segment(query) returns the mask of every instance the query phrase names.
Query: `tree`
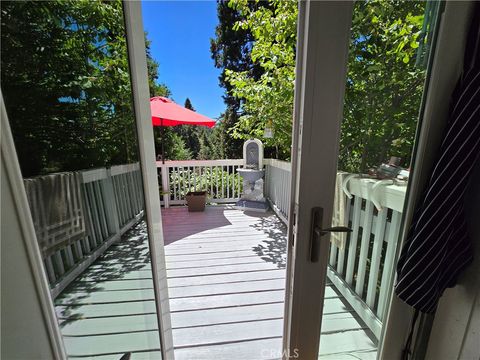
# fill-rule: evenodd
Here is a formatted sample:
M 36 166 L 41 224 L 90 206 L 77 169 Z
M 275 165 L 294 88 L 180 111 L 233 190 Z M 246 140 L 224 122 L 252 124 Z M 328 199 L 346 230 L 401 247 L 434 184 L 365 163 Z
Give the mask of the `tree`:
M 177 160 L 188 160 L 192 159 L 193 156 L 191 150 L 187 147 L 183 138 L 177 134 L 176 133 L 172 133 L 171 138 L 172 138 L 171 143 L 170 153 L 172 154 L 170 158 Z
M 352 172 L 362 172 L 379 164 L 390 156 L 403 157 L 405 166 L 409 164 L 425 76 L 425 70 L 416 66 L 417 47 L 430 43 L 430 33 L 422 33 L 425 2 L 373 0 L 355 3 L 349 59 L 339 163 L 340 169 Z M 245 70 L 240 71 L 232 67 L 225 70 L 226 80 L 231 86 L 231 93 L 238 99 L 242 99 L 243 116 L 232 126 L 234 136 L 238 138 L 261 137 L 266 124 L 273 126 L 274 138 L 265 140 L 266 145 L 278 149 L 276 156 L 287 160 L 290 154 L 292 116 L 294 89 L 296 38 L 297 4 L 293 2 L 269 0 L 269 6 L 255 7 L 248 0 L 240 0 L 228 4 L 240 14 L 234 29 L 240 31 L 248 31 L 253 37 L 250 54 L 252 62 L 264 70 L 258 79 Z
M 54 171 L 65 171 L 137 161 L 137 146 L 129 71 L 122 6 L 121 0 L 113 1 L 10 2 L 2 1 L 1 34 L 1 85 L 23 175 L 27 177 Z M 154 78 L 158 65 L 149 57 L 149 67 L 154 70 Z
M 258 79 L 263 70 L 259 65 L 254 63 L 250 55 L 253 40 L 253 36 L 249 29 L 234 29 L 235 24 L 239 21 L 243 20 L 243 15 L 236 9 L 230 6 L 227 0 L 218 0 L 217 5 L 217 14 L 219 22 L 215 30 L 215 38 L 211 40 L 211 53 L 216 67 L 222 70 L 219 79 L 220 86 L 225 87 L 225 94 L 223 98 L 227 108 L 216 127 L 217 135 L 220 130 L 225 133 L 221 136 L 224 140 L 221 151 L 217 151 L 218 154 L 223 153 L 222 157 L 237 158 L 242 157 L 242 151 L 243 141 L 230 135 L 231 130 L 238 121 L 242 111 L 243 98 L 235 96 L 232 91 L 233 87 L 226 79 L 226 74 L 227 70 L 242 71 L 248 72 L 252 78 Z M 264 6 L 268 6 L 268 2 L 260 2 L 256 3 L 252 1 L 246 5 L 256 8 Z
M 190 99 L 188 98 L 186 98 L 184 105 L 184 107 L 192 111 L 196 111 L 193 106 Z
M 348 72 L 346 88 L 344 117 L 342 125 L 341 147 L 339 165 L 343 170 L 354 172 L 364 172 L 371 167 L 375 167 L 393 155 L 403 158 L 403 166 L 409 166 L 425 77 L 425 69 L 416 66 L 417 49 L 420 43 L 426 44 L 430 37 L 421 33 L 426 3 L 417 1 L 381 1 L 358 2 L 355 4 L 348 64 Z
M 187 125 L 177 125 L 174 131 L 184 140 L 186 148 L 188 148 L 193 157 L 197 157 L 200 150 L 199 127 L 195 126 Z M 186 98 L 184 105 L 185 108 L 195 111 L 195 110 L 189 98 Z
M 285 159 L 290 157 L 295 69 L 296 24 L 298 11 L 296 2 L 275 0 L 271 0 L 268 7 L 266 6 L 252 8 L 247 0 L 242 0 L 228 3 L 241 14 L 241 19 L 234 25 L 234 30 L 250 31 L 253 35 L 254 42 L 251 48 L 250 56 L 253 63 L 261 67 L 263 71 L 259 78 L 252 77 L 249 71 L 226 70 L 226 79 L 232 87 L 232 93 L 235 97 L 245 99 L 242 107 L 244 113 L 233 127 L 232 133 L 235 138 L 246 139 L 252 137 L 263 138 L 264 129 L 268 125 L 272 127 L 275 134 L 273 138 L 263 140 L 266 146 L 275 148 L 277 157 Z
M 160 96 L 167 97 L 171 96 L 171 91 L 166 85 L 162 83 L 158 83 L 159 73 L 159 66 L 158 62 L 154 60 L 151 54 L 151 50 L 150 48 L 151 42 L 148 38 L 148 34 L 146 32 L 145 35 L 146 54 L 147 60 L 147 66 L 149 85 L 150 95 L 151 97 Z
M 227 128 L 227 123 L 223 121 L 219 121 L 216 125 L 211 131 L 209 138 L 210 144 L 210 159 L 224 159 L 229 158 L 228 152 L 229 146 L 227 142 L 229 136 Z M 224 114 L 222 114 L 220 119 L 224 119 Z M 238 157 L 242 157 L 244 155 L 237 155 Z M 239 148 L 242 149 L 242 147 Z

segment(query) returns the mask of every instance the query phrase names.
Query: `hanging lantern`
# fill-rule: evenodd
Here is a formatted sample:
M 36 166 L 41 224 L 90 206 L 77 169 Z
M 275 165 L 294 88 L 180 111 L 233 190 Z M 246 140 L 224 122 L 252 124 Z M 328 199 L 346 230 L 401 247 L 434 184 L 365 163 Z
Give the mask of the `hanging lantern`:
M 273 128 L 272 124 L 273 125 L 271 120 L 269 120 L 266 125 L 264 129 L 264 132 L 263 137 L 266 138 L 273 138 L 274 134 Z

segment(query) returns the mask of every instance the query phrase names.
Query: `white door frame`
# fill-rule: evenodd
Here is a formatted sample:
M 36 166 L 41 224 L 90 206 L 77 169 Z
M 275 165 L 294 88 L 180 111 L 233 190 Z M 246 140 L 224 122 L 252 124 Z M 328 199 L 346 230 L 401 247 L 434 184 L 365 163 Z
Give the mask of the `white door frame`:
M 295 348 L 301 348 L 299 359 L 316 359 L 320 334 L 309 332 L 313 329 L 321 329 L 321 307 L 311 301 L 323 295 L 328 252 L 328 238 L 323 241 L 317 269 L 317 279 L 320 271 L 323 283 L 316 282 L 323 289 L 301 287 L 315 278 L 314 267 L 306 261 L 293 263 L 294 258 L 303 259 L 308 255 L 310 223 L 309 209 L 317 204 L 324 207 L 324 226 L 328 226 L 331 208 L 321 204 L 332 203 L 333 199 L 318 195 L 319 189 L 333 194 L 332 164 L 328 162 L 328 154 L 337 154 L 338 138 L 326 138 L 318 128 L 320 121 L 314 122 L 315 116 L 321 119 L 321 127 L 326 133 L 333 134 L 335 124 L 334 117 L 325 115 L 329 112 L 333 115 L 333 108 L 340 108 L 343 104 L 343 88 L 339 96 L 339 84 L 332 81 L 334 77 L 344 85 L 346 77 L 340 78 L 341 67 L 347 67 L 343 57 L 333 64 L 326 59 L 319 60 L 315 57 L 320 48 L 331 54 L 335 46 L 327 49 L 324 42 L 329 33 L 338 41 L 336 51 L 345 43 L 345 26 L 351 27 L 351 21 L 343 24 L 339 9 L 329 15 L 336 23 L 329 25 L 327 8 L 333 4 L 301 2 L 299 17 L 296 93 L 294 115 L 294 132 L 292 158 L 292 200 L 290 213 L 288 258 L 293 267 L 288 267 L 284 344 L 284 355 L 296 355 Z M 462 69 L 465 29 L 469 14 L 466 8 L 472 4 L 448 2 L 445 9 L 435 50 L 432 69 L 428 78 L 424 105 L 414 154 L 415 170 L 410 181 L 403 225 L 403 233 L 398 242 L 397 257 L 408 225 L 411 221 L 413 209 L 421 194 L 423 186 L 428 178 L 446 121 L 450 96 Z M 380 342 L 379 358 L 386 359 L 400 358 L 413 310 L 395 297 L 391 296 Z M 307 168 L 313 161 L 319 169 L 328 166 L 328 173 Z M 322 152 L 313 155 L 310 150 L 318 146 L 322 143 Z M 321 92 L 321 83 L 331 90 L 328 95 Z M 323 68 L 312 71 L 316 63 L 321 63 Z M 322 76 L 325 68 L 330 69 L 331 74 Z M 309 188 L 308 194 L 302 194 L 301 188 Z M 337 112 L 338 128 L 342 117 Z M 325 101 L 332 92 L 331 102 Z M 329 182 L 320 175 L 330 177 Z M 308 176 L 301 176 L 308 172 Z M 433 352 L 430 345 L 429 352 Z
M 329 246 L 329 236 L 322 237 L 318 254 L 319 258 L 317 262 L 310 262 L 311 210 L 320 205 L 324 210 L 322 227 L 329 227 L 331 223 L 339 144 L 340 127 L 343 116 L 344 92 L 346 81 L 348 53 L 353 5 L 351 1 L 333 2 L 308 1 L 300 3 L 298 31 L 297 72 L 295 92 L 294 146 L 292 152 L 292 173 L 294 177 L 291 197 L 294 201 L 289 216 L 292 222 L 289 227 L 289 235 L 286 303 L 285 318 L 285 335 L 283 341 L 283 359 L 296 356 L 302 359 L 316 359 L 318 355 Z M 314 283 L 314 287 L 307 286 Z
M 145 210 L 147 218 L 147 227 L 157 312 L 162 358 L 167 360 L 174 359 L 173 346 L 164 250 L 163 235 L 154 145 L 153 128 L 151 124 L 145 42 L 140 2 L 124 1 L 124 14 L 134 106 L 145 200 Z M 50 340 L 51 350 L 56 359 L 62 359 L 66 357 L 63 341 L 57 321 L 46 276 L 37 242 L 24 187 L 15 187 L 13 196 L 18 208 L 25 246 L 36 285 L 37 291 L 45 322 L 45 327 Z M 2 159 L 5 163 L 8 177 L 11 183 L 24 184 L 9 126 L 2 95 L 0 92 L 1 104 L 1 145 Z
M 144 29 L 140 1 L 123 1 L 126 33 L 132 88 L 140 156 L 140 162 L 144 192 L 150 255 L 158 321 L 162 359 L 167 360 L 174 359 L 173 343 L 165 260 L 163 233 L 157 172 L 154 144 L 153 128 L 151 120 L 150 103 Z

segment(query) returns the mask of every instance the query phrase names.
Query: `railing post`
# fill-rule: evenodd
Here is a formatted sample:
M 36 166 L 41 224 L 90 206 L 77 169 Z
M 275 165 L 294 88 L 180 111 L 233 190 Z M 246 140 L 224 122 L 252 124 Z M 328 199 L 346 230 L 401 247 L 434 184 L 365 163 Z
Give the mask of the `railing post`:
M 268 199 L 270 198 L 270 166 L 267 162 L 265 165 L 265 173 L 264 192 L 264 197 Z M 264 162 L 265 164 L 265 159 Z
M 120 229 L 117 207 L 116 204 L 112 178 L 110 169 L 106 169 L 107 178 L 100 182 L 100 186 L 102 187 L 102 191 L 105 197 L 104 202 L 107 224 L 110 234 L 117 234 Z
M 162 190 L 162 194 L 165 208 L 169 208 L 170 193 L 169 176 L 168 167 L 164 164 L 162 164 L 161 167 Z

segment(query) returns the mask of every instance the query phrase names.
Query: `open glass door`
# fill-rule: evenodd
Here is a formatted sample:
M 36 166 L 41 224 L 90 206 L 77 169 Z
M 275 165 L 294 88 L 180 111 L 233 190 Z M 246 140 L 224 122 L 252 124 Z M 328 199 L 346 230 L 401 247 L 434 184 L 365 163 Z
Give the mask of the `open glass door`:
M 325 292 L 326 264 L 328 257 L 328 242 L 315 231 L 329 226 L 335 184 L 336 158 L 333 154 L 338 154 L 338 142 L 339 126 L 341 118 L 346 74 L 347 48 L 353 3 L 313 2 L 301 2 L 299 11 L 297 63 L 297 73 L 296 78 L 294 139 L 292 155 L 293 193 L 290 214 L 288 254 L 287 291 L 284 342 L 284 359 L 294 356 L 304 359 L 312 359 L 317 357 L 320 329 Z M 323 218 L 314 214 L 314 208 L 323 211 Z M 313 224 L 313 218 L 318 222 Z
M 42 272 L 35 275 L 48 283 L 50 300 L 68 357 L 124 359 L 173 359 L 173 354 L 159 198 L 149 103 L 145 42 L 139 3 L 118 0 L 82 2 L 2 2 L 1 41 L 1 85 L 7 113 L 24 182 L 15 185 L 27 195 L 30 213 L 20 214 L 32 222 L 36 236 L 31 242 L 41 256 Z
M 169 300 L 161 213 L 159 188 L 155 158 L 154 140 L 151 119 L 145 40 L 141 8 L 141 3 L 124 1 L 123 4 L 129 61 L 132 84 L 132 93 L 134 102 L 137 130 L 145 197 L 145 206 L 149 239 L 151 269 L 154 282 L 155 301 L 162 359 L 174 359 L 174 353 L 170 314 Z
M 427 65 L 433 42 L 432 37 L 438 15 L 438 5 L 425 2 L 301 2 L 299 15 L 294 138 L 292 165 L 294 180 L 289 231 L 289 260 L 283 358 L 322 359 L 352 358 L 375 359 L 382 336 L 382 327 L 388 311 L 388 298 L 391 291 L 398 240 L 401 230 L 413 145 L 423 96 Z

